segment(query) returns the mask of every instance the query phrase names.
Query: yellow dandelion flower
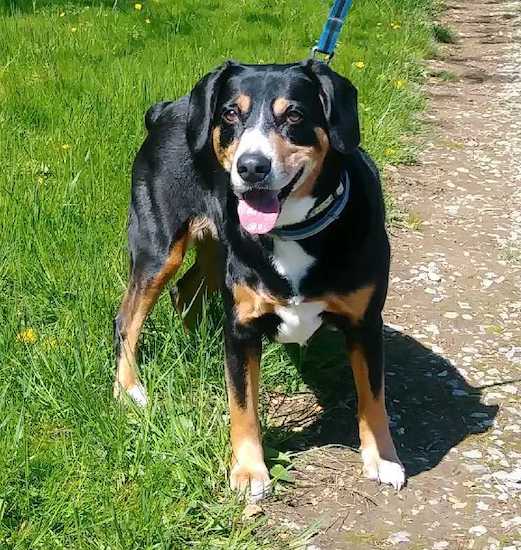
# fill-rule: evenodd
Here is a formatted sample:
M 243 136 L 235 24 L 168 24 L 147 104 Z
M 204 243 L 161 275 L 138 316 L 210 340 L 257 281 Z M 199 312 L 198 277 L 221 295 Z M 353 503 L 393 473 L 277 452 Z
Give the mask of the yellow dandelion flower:
M 390 25 L 393 30 L 399 29 L 401 26 L 400 22 L 391 22 L 391 24 Z
M 62 144 L 62 146 L 61 146 L 64 151 L 68 151 L 71 147 L 70 144 L 64 143 L 66 144 Z
M 396 151 L 392 148 L 386 148 L 384 151 L 384 155 L 388 157 L 390 157 L 394 156 L 395 152 Z
M 17 337 L 16 337 L 18 341 L 28 344 L 34 344 L 37 340 L 37 335 L 36 331 L 32 328 L 27 328 L 18 333 Z
M 354 63 L 354 66 L 359 69 L 363 69 L 365 67 L 365 63 L 362 61 L 358 61 Z
M 144 6 L 140 3 L 136 3 L 135 2 L 134 7 L 136 11 L 141 11 L 143 7 Z
M 70 29 L 72 33 L 75 33 L 77 30 L 77 28 L 75 27 L 73 27 Z
M 402 79 L 396 79 L 393 83 L 394 87 L 397 89 L 402 89 L 405 87 L 406 81 Z

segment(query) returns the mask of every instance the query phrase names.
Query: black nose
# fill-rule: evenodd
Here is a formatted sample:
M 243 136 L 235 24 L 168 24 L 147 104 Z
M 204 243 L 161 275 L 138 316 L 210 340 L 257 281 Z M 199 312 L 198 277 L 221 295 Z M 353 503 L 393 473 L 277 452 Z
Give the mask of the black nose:
M 271 160 L 263 155 L 256 153 L 244 153 L 239 158 L 237 162 L 237 171 L 243 180 L 249 183 L 259 183 L 263 181 L 269 173 L 271 169 Z

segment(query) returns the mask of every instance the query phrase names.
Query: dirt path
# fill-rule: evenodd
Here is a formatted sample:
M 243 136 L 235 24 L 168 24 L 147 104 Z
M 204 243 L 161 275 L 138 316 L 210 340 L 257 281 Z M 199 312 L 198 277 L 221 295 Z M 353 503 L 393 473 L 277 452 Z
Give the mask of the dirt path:
M 399 228 L 392 231 L 393 261 L 390 293 L 386 309 L 388 400 L 397 446 L 410 477 L 408 486 L 399 494 L 361 479 L 358 457 L 349 447 L 358 445 L 353 427 L 355 404 L 353 392 L 330 395 L 318 389 L 318 400 L 304 393 L 278 409 L 291 409 L 294 419 L 289 429 L 297 436 L 292 448 L 303 449 L 296 462 L 295 487 L 267 505 L 268 520 L 294 533 L 315 520 L 321 522 L 309 549 L 405 547 L 434 549 L 455 548 L 521 549 L 521 1 L 481 0 L 449 1 L 442 21 L 457 32 L 458 42 L 443 49 L 443 56 L 429 64 L 433 76 L 426 85 L 432 101 L 427 116 L 432 127 L 431 138 L 417 165 L 391 170 L 387 179 L 397 205 L 408 211 L 419 229 Z M 308 382 L 315 390 L 328 382 L 310 376 Z

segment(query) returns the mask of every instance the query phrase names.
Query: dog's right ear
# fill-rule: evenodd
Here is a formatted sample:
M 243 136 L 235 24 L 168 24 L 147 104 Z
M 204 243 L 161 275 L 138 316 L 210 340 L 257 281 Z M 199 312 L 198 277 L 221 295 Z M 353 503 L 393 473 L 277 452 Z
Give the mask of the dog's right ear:
M 199 155 L 207 148 L 210 142 L 210 133 L 215 109 L 221 86 L 225 79 L 230 68 L 236 64 L 231 61 L 228 61 L 213 71 L 205 75 L 195 86 L 190 94 L 186 132 L 186 135 L 189 148 L 194 155 Z

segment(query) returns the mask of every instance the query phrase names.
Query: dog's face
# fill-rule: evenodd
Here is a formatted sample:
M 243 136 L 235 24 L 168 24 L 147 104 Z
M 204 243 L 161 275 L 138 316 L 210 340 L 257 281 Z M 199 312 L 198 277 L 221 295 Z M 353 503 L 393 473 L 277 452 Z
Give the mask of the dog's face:
M 345 154 L 358 145 L 359 139 L 356 105 L 356 92 L 350 83 L 321 63 L 308 62 L 290 65 L 243 66 L 229 63 L 206 76 L 194 89 L 191 96 L 187 134 L 189 144 L 195 155 L 211 155 L 229 175 L 231 188 L 238 199 L 238 212 L 241 225 L 251 233 L 267 233 L 275 226 L 282 204 L 289 196 L 302 198 L 313 194 L 313 188 L 330 148 Z

